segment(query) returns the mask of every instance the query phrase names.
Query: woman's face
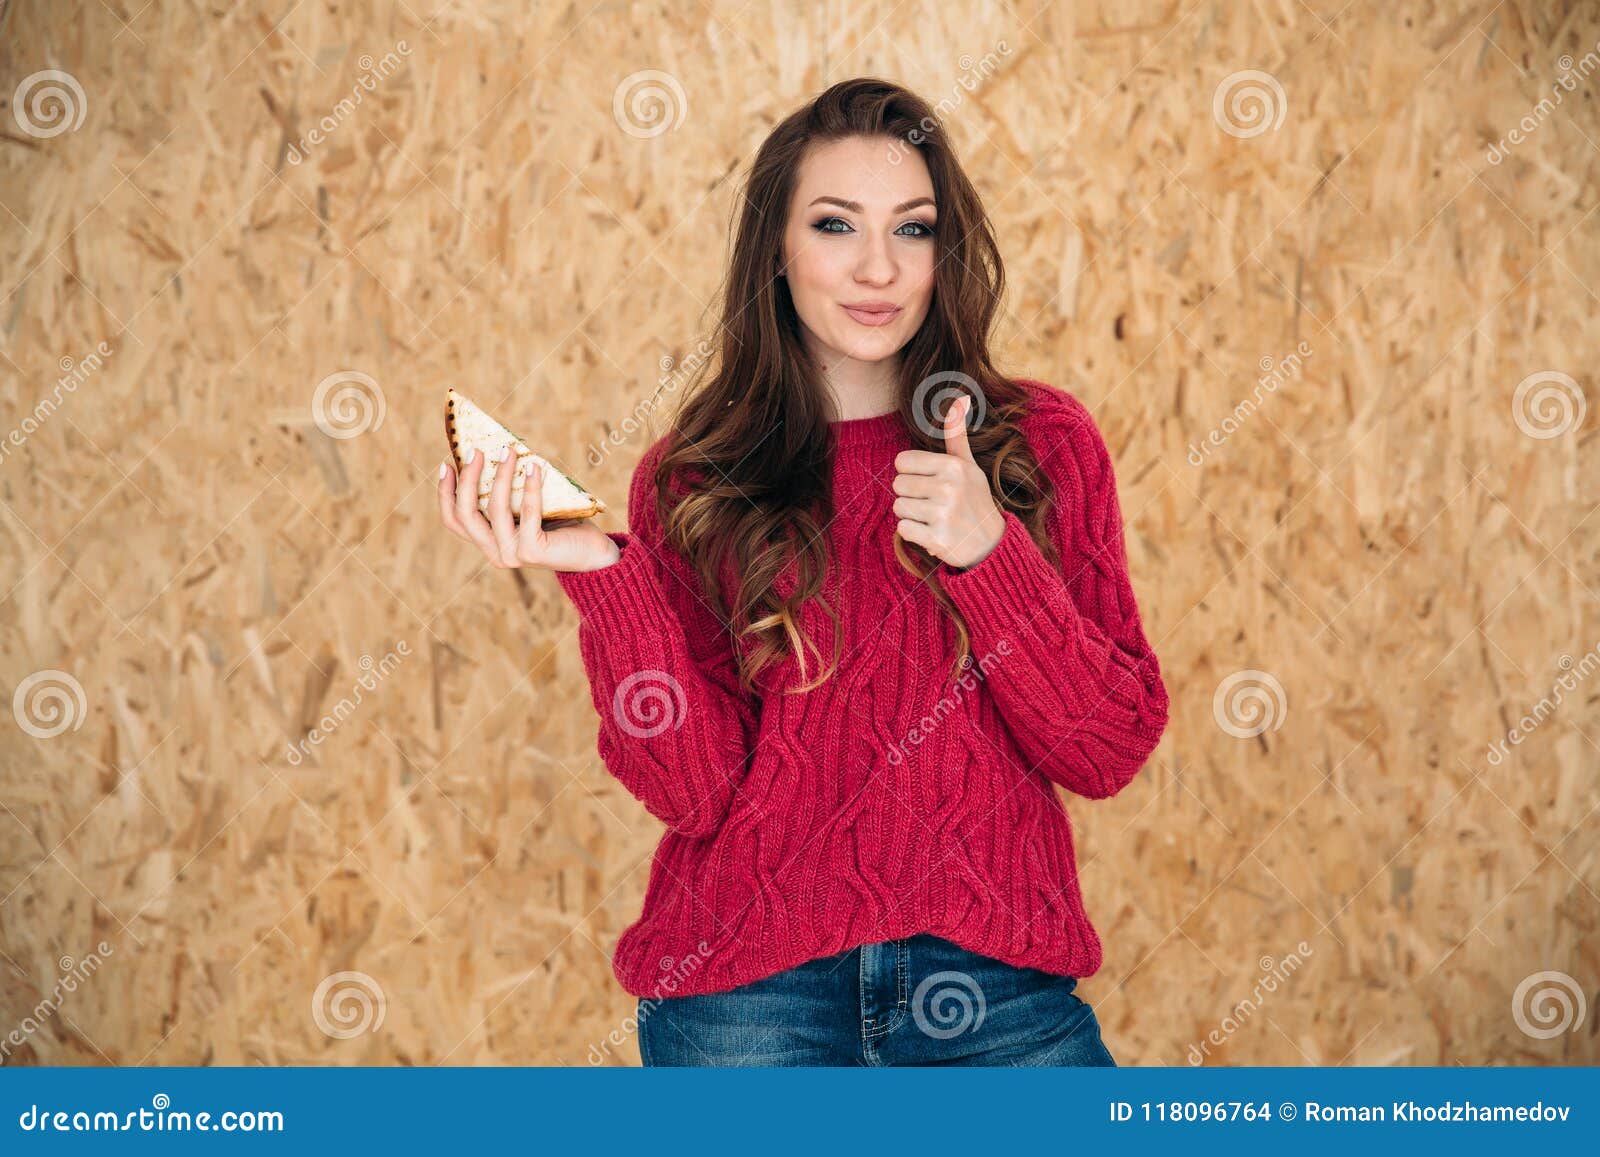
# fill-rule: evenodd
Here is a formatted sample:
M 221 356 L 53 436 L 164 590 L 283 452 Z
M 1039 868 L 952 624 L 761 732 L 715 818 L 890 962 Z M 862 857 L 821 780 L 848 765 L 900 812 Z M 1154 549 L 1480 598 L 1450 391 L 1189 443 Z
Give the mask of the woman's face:
M 809 346 L 827 364 L 836 368 L 844 358 L 872 364 L 895 355 L 918 330 L 929 311 L 934 288 L 936 211 L 931 180 L 920 152 L 888 137 L 856 137 L 813 145 L 802 160 L 785 231 L 783 270 Z

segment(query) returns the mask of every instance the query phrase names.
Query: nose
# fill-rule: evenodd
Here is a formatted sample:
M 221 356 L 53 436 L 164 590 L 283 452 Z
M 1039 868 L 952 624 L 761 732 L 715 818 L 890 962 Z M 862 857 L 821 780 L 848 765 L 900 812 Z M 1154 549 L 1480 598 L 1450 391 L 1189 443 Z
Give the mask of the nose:
M 874 286 L 885 285 L 893 281 L 897 273 L 897 268 L 891 255 L 887 239 L 880 234 L 868 234 L 855 273 L 856 280 Z

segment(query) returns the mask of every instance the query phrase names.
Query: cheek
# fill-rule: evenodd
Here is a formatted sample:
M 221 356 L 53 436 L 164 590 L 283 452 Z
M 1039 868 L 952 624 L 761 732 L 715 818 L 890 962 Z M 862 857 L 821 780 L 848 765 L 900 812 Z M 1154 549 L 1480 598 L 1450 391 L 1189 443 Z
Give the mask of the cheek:
M 848 277 L 850 262 L 842 246 L 814 243 L 802 247 L 797 251 L 791 266 L 803 283 L 815 290 L 830 291 L 838 284 L 841 278 Z
M 912 312 L 915 316 L 915 322 L 919 326 L 930 310 L 934 292 L 934 282 L 931 264 L 916 295 L 917 305 Z
M 909 295 L 924 308 L 931 300 L 934 291 L 936 258 L 932 245 L 923 245 L 905 254 L 900 265 L 900 272 L 906 283 L 914 288 Z
M 842 293 L 840 286 L 848 286 L 850 278 L 850 261 L 838 251 L 841 247 L 827 247 L 814 245 L 798 252 L 789 265 L 790 287 L 798 308 L 823 309 Z

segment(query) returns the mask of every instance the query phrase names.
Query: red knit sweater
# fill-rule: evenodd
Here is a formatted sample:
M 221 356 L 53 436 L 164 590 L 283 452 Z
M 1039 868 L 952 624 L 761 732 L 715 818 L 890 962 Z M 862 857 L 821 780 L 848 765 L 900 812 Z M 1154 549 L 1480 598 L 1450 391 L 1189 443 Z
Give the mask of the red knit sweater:
M 719 992 L 860 944 L 928 932 L 1008 963 L 1082 978 L 1101 967 L 1101 942 L 1085 913 L 1076 874 L 1072 828 L 1053 783 L 1081 796 L 1104 799 L 1127 785 L 1155 748 L 1167 724 L 1168 696 L 1134 602 L 1111 460 L 1088 411 L 1069 393 L 1026 379 L 1031 401 L 1021 427 L 1056 498 L 1049 529 L 1064 565 L 1053 569 L 1013 512 L 995 550 L 964 572 L 941 564 L 934 573 L 969 625 L 973 666 L 951 681 L 957 633 L 928 590 L 901 567 L 893 551 L 895 456 L 914 445 L 898 413 L 833 423 L 835 519 L 825 532 L 834 562 L 823 588 L 843 623 L 840 665 L 827 682 L 802 695 L 777 692 L 817 676 L 818 657 L 808 653 L 804 678 L 792 655 L 761 673 L 759 695 L 739 688 L 731 634 L 715 616 L 690 565 L 664 543 L 650 482 L 666 438 L 645 452 L 629 488 L 629 532 L 610 535 L 623 550 L 617 563 L 593 571 L 556 573 L 580 616 L 579 641 L 599 719 L 598 750 L 607 768 L 668 828 L 653 858 L 641 915 L 619 938 L 612 968 L 626 992 L 643 997 Z M 833 622 L 811 600 L 799 619 L 826 664 L 833 654 Z

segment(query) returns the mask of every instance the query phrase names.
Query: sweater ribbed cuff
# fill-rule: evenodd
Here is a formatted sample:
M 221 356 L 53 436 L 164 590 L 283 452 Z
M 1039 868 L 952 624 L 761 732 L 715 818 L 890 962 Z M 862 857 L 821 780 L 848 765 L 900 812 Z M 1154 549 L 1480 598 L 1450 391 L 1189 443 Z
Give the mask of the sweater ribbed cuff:
M 592 571 L 555 571 L 558 584 L 572 602 L 582 621 L 603 627 L 613 625 L 626 629 L 643 622 L 659 622 L 673 614 L 646 548 L 628 532 L 612 532 L 607 535 L 618 545 L 621 555 L 616 562 Z
M 936 571 L 941 585 L 963 611 L 972 610 L 989 621 L 1007 625 L 1017 619 L 1030 619 L 1039 611 L 1057 602 L 1070 602 L 1063 578 L 1050 565 L 1015 512 L 1007 510 L 1003 513 L 1004 531 L 996 546 L 980 561 L 961 571 L 941 562 Z
M 1102 654 L 1096 662 L 1090 640 L 1096 632 L 1074 602 L 1063 577 L 1050 563 L 1015 512 L 1005 510 L 1005 532 L 991 552 L 972 567 L 959 571 L 942 562 L 935 570 L 941 584 L 964 615 L 976 649 L 986 651 L 1007 636 L 1015 646 L 1042 647 L 1047 653 L 1038 657 L 1075 675 L 1087 669 L 1102 672 L 1110 691 L 1126 706 L 1138 705 L 1145 690 L 1136 671 Z

